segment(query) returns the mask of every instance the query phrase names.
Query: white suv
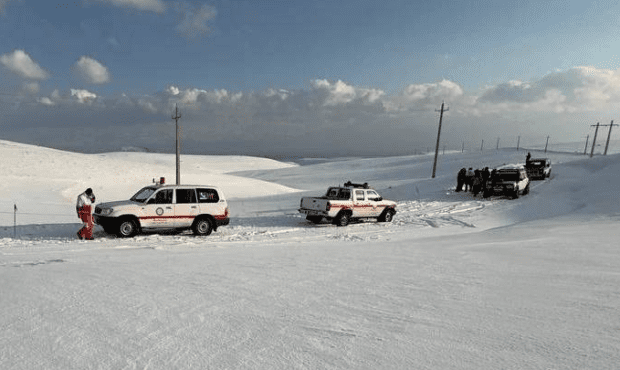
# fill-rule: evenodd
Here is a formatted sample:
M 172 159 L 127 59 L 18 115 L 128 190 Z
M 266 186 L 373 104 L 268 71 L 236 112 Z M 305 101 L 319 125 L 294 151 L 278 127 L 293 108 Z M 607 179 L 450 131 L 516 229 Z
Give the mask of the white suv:
M 489 179 L 483 192 L 483 197 L 487 198 L 492 195 L 500 194 L 510 196 L 513 198 L 517 198 L 521 195 L 528 195 L 530 187 L 530 182 L 524 167 L 520 165 L 506 165 L 497 168 L 492 171 Z
M 212 186 L 190 185 L 153 185 L 142 188 L 129 200 L 103 203 L 97 204 L 93 215 L 95 223 L 101 226 L 108 234 L 115 234 L 121 237 L 131 237 L 142 231 L 153 230 L 175 229 L 179 230 L 190 229 L 197 235 L 208 235 L 220 226 L 229 225 L 229 213 L 226 199 L 219 188 Z

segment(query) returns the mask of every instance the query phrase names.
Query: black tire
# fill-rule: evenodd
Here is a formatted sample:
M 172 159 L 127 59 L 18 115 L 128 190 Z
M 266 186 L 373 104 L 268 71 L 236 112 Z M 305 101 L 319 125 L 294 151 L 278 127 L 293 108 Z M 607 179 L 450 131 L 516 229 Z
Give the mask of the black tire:
M 513 194 L 513 199 L 515 199 L 519 198 L 519 191 L 518 187 L 516 187 Z
M 526 195 L 529 194 L 530 187 L 529 182 L 528 184 L 524 190 L 522 194 L 522 195 Z
M 491 196 L 491 192 L 489 191 L 484 191 L 483 194 L 483 198 L 487 198 Z
M 319 224 L 322 221 L 323 217 L 321 216 L 307 216 L 306 219 L 307 220 L 315 224 Z
M 213 225 L 210 219 L 206 218 L 202 218 L 196 219 L 192 226 L 192 230 L 195 235 L 200 236 L 207 236 L 211 234 L 213 230 Z
M 378 218 L 378 222 L 392 222 L 393 218 L 395 212 L 391 209 L 386 209 Z
M 334 223 L 335 225 L 343 227 L 348 225 L 350 221 L 350 216 L 348 212 L 342 212 L 338 214 L 334 220 Z
M 132 237 L 138 233 L 138 227 L 136 221 L 132 219 L 122 219 L 118 227 L 117 234 L 118 238 L 119 237 L 127 238 Z

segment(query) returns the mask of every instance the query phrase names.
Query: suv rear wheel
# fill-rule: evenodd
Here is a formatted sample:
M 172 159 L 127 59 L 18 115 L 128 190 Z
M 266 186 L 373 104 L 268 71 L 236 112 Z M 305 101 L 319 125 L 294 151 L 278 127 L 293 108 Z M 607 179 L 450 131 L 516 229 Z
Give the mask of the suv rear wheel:
M 212 222 L 207 218 L 202 217 L 196 220 L 192 226 L 192 230 L 195 235 L 204 236 L 210 235 L 212 233 L 213 229 Z
M 349 224 L 350 220 L 350 215 L 346 212 L 342 212 L 338 214 L 334 220 L 334 224 L 338 226 L 346 226 Z

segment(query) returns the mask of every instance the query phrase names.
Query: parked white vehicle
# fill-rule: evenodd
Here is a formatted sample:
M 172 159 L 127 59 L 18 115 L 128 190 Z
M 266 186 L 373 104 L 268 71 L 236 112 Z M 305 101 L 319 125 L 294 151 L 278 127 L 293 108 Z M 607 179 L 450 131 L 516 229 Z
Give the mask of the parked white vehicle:
M 324 196 L 320 197 L 302 197 L 300 204 L 299 212 L 306 215 L 306 219 L 314 223 L 319 223 L 324 219 L 330 221 L 339 226 L 347 226 L 351 220 L 366 219 L 373 218 L 380 222 L 391 222 L 393 217 L 396 212 L 396 202 L 388 200 L 384 200 L 374 189 L 370 189 L 367 184 L 353 184 L 349 182 L 342 187 L 330 187 Z
M 521 195 L 526 195 L 529 193 L 530 183 L 526 170 L 522 165 L 506 165 L 496 168 L 491 172 L 491 176 L 483 192 L 483 197 L 500 194 L 509 196 L 513 198 L 517 198 Z
M 97 204 L 93 215 L 95 223 L 103 227 L 106 232 L 121 237 L 131 237 L 143 231 L 173 229 L 181 230 L 190 229 L 197 235 L 208 235 L 219 227 L 229 224 L 229 212 L 227 202 L 221 190 L 214 186 L 192 185 L 151 185 L 143 188 L 128 200 Z

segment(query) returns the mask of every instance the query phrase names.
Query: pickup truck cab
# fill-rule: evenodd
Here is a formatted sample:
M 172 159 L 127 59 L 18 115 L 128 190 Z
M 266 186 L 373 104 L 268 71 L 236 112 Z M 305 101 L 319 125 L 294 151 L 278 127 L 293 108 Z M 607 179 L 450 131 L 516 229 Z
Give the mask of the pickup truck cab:
M 543 180 L 550 177 L 551 169 L 551 161 L 547 158 L 531 158 L 526 161 L 525 169 L 527 173 L 529 178 L 533 180 L 538 179 Z
M 144 187 L 128 200 L 103 203 L 97 204 L 93 215 L 95 223 L 101 226 L 108 234 L 115 234 L 121 237 L 131 237 L 142 231 L 172 229 L 181 230 L 190 229 L 197 235 L 209 235 L 219 227 L 229 224 L 229 214 L 227 202 L 221 190 L 214 186 L 198 185 L 155 185 Z
M 516 199 L 521 195 L 525 195 L 529 193 L 530 182 L 525 169 L 522 165 L 507 165 L 496 168 L 491 172 L 491 176 L 483 192 L 483 197 L 487 198 L 492 195 L 506 195 Z
M 348 181 L 345 186 L 329 187 L 324 196 L 320 197 L 302 197 L 300 204 L 299 212 L 306 215 L 306 219 L 314 223 L 320 223 L 324 218 L 339 226 L 344 226 L 348 225 L 350 221 L 364 219 L 375 219 L 380 222 L 391 222 L 396 211 L 396 202 L 383 199 L 374 189 L 370 189 L 367 184 L 354 184 Z

